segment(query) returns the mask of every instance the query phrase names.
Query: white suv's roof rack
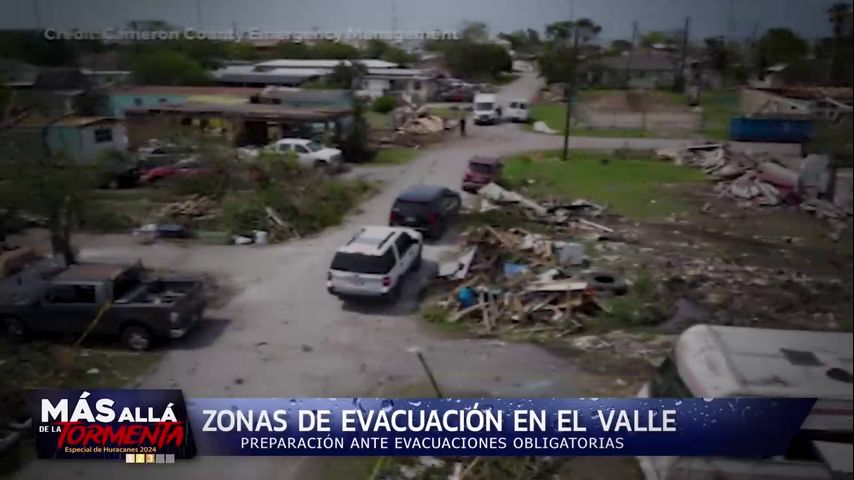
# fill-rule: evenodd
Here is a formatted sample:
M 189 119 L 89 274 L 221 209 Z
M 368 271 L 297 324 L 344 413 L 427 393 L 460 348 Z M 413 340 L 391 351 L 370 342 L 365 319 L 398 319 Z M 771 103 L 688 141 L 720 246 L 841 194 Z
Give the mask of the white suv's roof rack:
M 370 227 L 364 227 L 354 236 L 348 242 L 345 246 L 339 249 L 339 252 L 352 253 L 356 253 L 368 255 L 381 255 L 391 243 L 389 242 L 395 235 L 404 230 L 399 228 L 378 226 L 372 226 Z

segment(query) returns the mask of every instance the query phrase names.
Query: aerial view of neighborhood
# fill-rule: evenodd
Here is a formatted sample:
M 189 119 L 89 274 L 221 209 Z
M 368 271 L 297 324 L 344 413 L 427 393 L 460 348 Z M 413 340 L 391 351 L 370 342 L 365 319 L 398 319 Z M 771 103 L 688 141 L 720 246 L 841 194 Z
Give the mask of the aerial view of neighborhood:
M 852 3 L 822 0 L 679 1 L 675 0 L 378 0 L 258 1 L 0 0 L 0 475 L 16 479 L 115 478 L 453 480 L 568 479 L 850 479 L 852 448 L 852 290 Z M 131 468 L 119 462 L 36 460 L 26 392 L 41 389 L 179 389 L 191 397 L 525 397 L 815 397 L 824 410 L 801 430 L 785 456 L 770 458 L 617 457 L 200 457 L 161 469 Z

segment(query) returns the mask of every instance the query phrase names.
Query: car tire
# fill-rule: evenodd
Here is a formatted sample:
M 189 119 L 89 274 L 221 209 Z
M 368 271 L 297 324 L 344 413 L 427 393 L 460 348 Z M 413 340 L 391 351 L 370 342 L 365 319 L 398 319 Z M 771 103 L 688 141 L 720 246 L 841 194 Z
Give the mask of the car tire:
M 329 163 L 324 160 L 316 160 L 313 165 L 315 169 L 324 171 L 328 169 L 329 167 Z
M 151 330 L 143 325 L 133 324 L 123 328 L 121 335 L 122 341 L 127 348 L 132 351 L 139 352 L 149 350 L 153 342 L 153 336 Z
M 588 275 L 588 287 L 596 291 L 604 293 L 609 293 L 618 296 L 625 295 L 628 290 L 628 286 L 626 282 L 617 276 L 608 272 L 593 272 Z
M 24 341 L 27 336 L 27 330 L 26 326 L 22 321 L 15 317 L 7 317 L 0 320 L 2 323 L 2 336 L 16 343 Z

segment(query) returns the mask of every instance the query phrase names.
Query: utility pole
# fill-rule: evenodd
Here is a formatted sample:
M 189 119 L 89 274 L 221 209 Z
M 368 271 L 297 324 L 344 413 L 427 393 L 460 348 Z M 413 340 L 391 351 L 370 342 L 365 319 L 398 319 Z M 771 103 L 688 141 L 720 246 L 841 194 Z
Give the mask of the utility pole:
M 196 20 L 199 30 L 201 30 L 203 26 L 202 17 L 202 15 L 201 0 L 196 0 L 195 4 L 196 8 Z
M 632 24 L 632 30 L 631 45 L 629 50 L 625 68 L 624 76 L 625 80 L 626 86 L 628 86 L 630 81 L 630 73 L 631 65 L 633 58 L 633 54 L 635 46 L 636 39 L 638 31 L 638 22 L 634 21 Z
M 684 91 L 685 85 L 685 75 L 684 77 L 687 59 L 687 55 L 691 17 L 687 16 L 685 19 L 684 33 L 682 45 L 681 57 L 679 69 L 681 69 L 677 73 L 677 83 L 676 88 L 679 92 Z
M 565 91 L 566 103 L 566 113 L 564 131 L 564 136 L 562 158 L 563 161 L 567 161 L 569 153 L 570 126 L 571 120 L 571 107 L 572 97 L 574 93 L 578 68 L 579 54 L 578 56 L 579 33 L 578 25 L 573 25 L 573 40 L 571 56 L 572 60 L 570 77 L 568 80 L 568 85 Z

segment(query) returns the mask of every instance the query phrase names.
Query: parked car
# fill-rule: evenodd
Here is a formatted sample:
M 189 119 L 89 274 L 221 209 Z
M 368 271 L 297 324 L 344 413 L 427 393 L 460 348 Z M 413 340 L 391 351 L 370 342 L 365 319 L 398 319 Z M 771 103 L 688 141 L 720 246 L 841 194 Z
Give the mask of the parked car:
M 150 140 L 147 144 L 137 149 L 137 156 L 139 160 L 145 163 L 150 162 L 160 163 L 161 164 L 174 162 L 184 157 L 191 155 L 197 151 L 197 147 L 190 145 L 179 145 L 164 141 L 154 140 Z
M 671 398 L 675 397 L 718 398 L 758 397 L 791 398 L 811 397 L 817 399 L 786 455 L 766 458 L 667 457 L 648 456 L 639 457 L 639 464 L 646 480 L 701 478 L 733 478 L 761 480 L 771 478 L 827 479 L 847 478 L 844 472 L 850 472 L 852 419 L 851 356 L 852 336 L 850 332 L 820 332 L 709 325 L 700 324 L 688 328 L 676 339 L 672 355 L 662 363 L 653 379 L 643 386 L 638 396 L 644 398 Z
M 0 324 L 5 335 L 19 341 L 30 335 L 47 334 L 70 334 L 78 336 L 91 327 L 91 335 L 118 336 L 131 351 L 148 350 L 157 338 L 181 338 L 199 321 L 206 306 L 202 281 L 192 278 L 165 278 L 153 275 L 138 265 L 130 267 L 104 264 L 76 264 L 63 270 L 48 280 L 28 283 L 21 286 L 0 305 Z
M 99 179 L 99 187 L 112 189 L 121 188 L 131 188 L 137 185 L 140 179 L 141 174 L 139 166 L 136 162 L 123 160 L 112 160 L 107 163 L 105 170 Z
M 471 193 L 477 193 L 481 187 L 493 182 L 497 182 L 501 180 L 502 165 L 499 159 L 491 157 L 474 156 L 468 162 L 468 166 L 462 182 L 462 190 Z
M 528 101 L 523 99 L 515 99 L 509 103 L 508 107 L 504 113 L 504 118 L 514 122 L 528 122 L 529 118 L 529 108 Z
M 209 173 L 210 170 L 204 166 L 196 157 L 191 157 L 177 162 L 173 164 L 155 167 L 147 171 L 141 176 L 141 180 L 146 183 L 151 183 L 168 178 L 175 177 L 182 177 Z
M 433 239 L 440 238 L 446 230 L 451 221 L 458 215 L 461 205 L 460 195 L 452 190 L 442 186 L 426 185 L 417 185 L 410 187 L 398 195 L 392 207 L 389 219 L 389 226 L 401 226 L 413 228 L 423 233 L 425 237 Z
M 338 250 L 333 258 L 327 278 L 327 289 L 329 293 L 342 299 L 369 298 L 397 301 L 407 274 L 420 268 L 423 244 L 422 234 L 411 228 L 373 226 L 362 228 L 349 242 Z
M 283 138 L 270 145 L 270 148 L 278 152 L 293 152 L 297 155 L 298 161 L 301 165 L 309 167 L 325 168 L 337 165 L 342 162 L 342 151 L 336 148 L 327 147 L 313 140 L 298 138 Z
M 441 92 L 437 96 L 437 101 L 448 102 L 471 102 L 474 97 L 474 92 L 472 89 L 463 87 L 456 87 Z
M 488 93 L 478 93 L 474 98 L 474 103 L 473 107 L 474 115 L 474 123 L 480 125 L 495 124 L 500 122 L 502 115 L 502 108 L 498 105 L 496 95 Z

